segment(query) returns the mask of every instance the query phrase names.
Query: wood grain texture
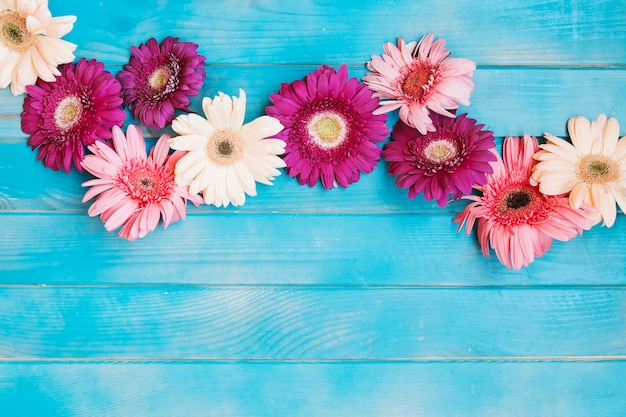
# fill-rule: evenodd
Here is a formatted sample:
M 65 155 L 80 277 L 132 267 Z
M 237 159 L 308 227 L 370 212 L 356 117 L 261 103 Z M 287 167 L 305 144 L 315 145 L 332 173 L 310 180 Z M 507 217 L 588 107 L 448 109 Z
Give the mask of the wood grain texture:
M 497 358 L 501 360 L 523 358 L 528 360 L 545 358 L 572 359 L 583 357 L 626 356 L 626 293 L 625 289 L 490 289 L 288 288 L 183 288 L 71 287 L 51 288 L 13 287 L 0 290 L 0 358 L 63 358 L 118 359 L 285 360 L 472 359 Z
M 487 259 L 483 256 L 475 236 L 467 236 L 462 232 L 457 233 L 451 214 L 429 215 L 339 215 L 219 213 L 189 216 L 186 221 L 173 224 L 167 229 L 159 228 L 140 241 L 128 242 L 105 230 L 101 221 L 81 213 L 18 213 L 0 215 L 0 233 L 4 236 L 0 256 L 0 282 L 12 284 L 81 283 L 123 283 L 127 284 L 168 283 L 272 285 L 404 285 L 413 286 L 624 285 L 626 281 L 626 254 L 624 250 L 626 219 L 621 216 L 612 229 L 597 227 L 568 242 L 556 242 L 548 253 L 523 270 L 510 272 L 498 262 L 494 254 Z
M 16 410 L 16 417 L 38 417 L 45 413 L 66 417 L 100 416 L 104 417 L 179 416 L 251 417 L 256 416 L 411 416 L 552 417 L 556 416 L 583 417 L 600 415 L 604 417 L 622 417 L 626 404 L 625 362 L 424 362 L 381 362 L 301 363 L 296 361 L 289 363 L 116 363 L 28 362 L 0 363 L 0 403 L 2 409 Z

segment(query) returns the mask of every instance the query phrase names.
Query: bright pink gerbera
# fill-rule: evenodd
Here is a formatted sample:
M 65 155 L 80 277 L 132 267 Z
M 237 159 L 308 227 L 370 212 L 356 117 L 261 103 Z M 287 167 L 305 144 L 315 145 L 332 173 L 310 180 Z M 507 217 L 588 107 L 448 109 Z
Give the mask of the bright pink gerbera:
M 178 38 L 168 36 L 160 44 L 153 38 L 138 47 L 131 46 L 131 56 L 128 64 L 124 65 L 124 69 L 116 75 L 122 86 L 124 106 L 128 106 L 134 118 L 138 119 L 143 124 L 152 128 L 159 129 L 171 124 L 174 117 L 175 109 L 187 111 L 190 104 L 189 98 L 198 94 L 206 75 L 204 67 L 205 57 L 197 53 L 198 45 L 190 42 L 179 42 Z
M 446 206 L 450 193 L 455 200 L 470 192 L 474 184 L 482 185 L 486 183 L 486 174 L 493 171 L 489 162 L 496 159 L 492 151 L 495 146 L 495 139 L 492 131 L 483 130 L 484 124 L 476 125 L 476 120 L 469 118 L 465 114 L 452 118 L 432 113 L 431 117 L 435 131 L 422 134 L 399 120 L 394 127 L 391 141 L 384 146 L 383 156 L 389 164 L 388 170 L 396 179 L 396 183 L 399 188 L 408 188 L 408 195 L 411 200 L 422 191 L 426 200 L 435 199 L 441 208 Z
M 521 140 L 517 137 L 506 137 L 503 146 L 504 161 L 499 157 L 493 165 L 494 173 L 489 176 L 487 184 L 483 187 L 479 186 L 474 187 L 482 193 L 482 197 L 474 195 L 467 195 L 463 197 L 473 201 L 452 220 L 459 223 L 458 230 L 467 220 L 466 231 L 469 235 L 477 218 L 478 220 L 478 236 L 484 256 L 489 256 L 489 246 L 494 249 L 500 262 L 510 269 L 519 269 L 528 265 L 537 257 L 541 257 L 551 246 L 554 239 L 566 241 L 591 228 L 594 222 L 582 208 L 574 209 L 569 204 L 568 198 L 563 196 L 548 196 L 541 193 L 538 186 L 531 185 L 530 180 L 534 163 L 533 156 L 539 149 L 537 139 L 526 134 Z
M 273 105 L 266 108 L 266 113 L 278 119 L 285 128 L 276 137 L 286 142 L 286 148 L 283 157 L 286 164 L 285 172 L 292 177 L 297 177 L 300 184 L 306 184 L 313 187 L 320 178 L 324 188 L 329 189 L 336 184 L 345 188 L 350 184 L 359 180 L 361 172 L 370 173 L 380 159 L 381 149 L 375 144 L 385 140 L 389 132 L 386 123 L 386 115 L 374 115 L 373 111 L 378 107 L 378 99 L 372 96 L 372 92 L 355 78 L 348 79 L 348 66 L 342 65 L 338 71 L 323 64 L 303 79 L 281 85 L 279 93 L 270 95 Z
M 185 207 L 187 199 L 197 205 L 202 202 L 201 196 L 189 194 L 188 187 L 177 186 L 174 181 L 174 165 L 186 152 L 176 152 L 169 156 L 169 135 L 163 135 L 151 150 L 149 156 L 146 155 L 146 145 L 140 128 L 134 125 L 129 125 L 125 136 L 119 127 L 114 126 L 112 149 L 106 142 L 97 142 L 88 148 L 94 154 L 85 156 L 82 162 L 83 167 L 97 178 L 84 182 L 82 186 L 91 186 L 83 198 L 83 203 L 98 195 L 88 211 L 89 216 L 100 215 L 107 231 L 112 231 L 122 226 L 118 236 L 131 240 L 144 237 L 147 233 L 155 229 L 161 216 L 165 227 L 181 218 L 185 218 Z
M 444 48 L 446 40 L 442 38 L 433 42 L 435 36 L 431 33 L 422 38 L 419 43 L 413 42 L 406 45 L 403 38 L 398 38 L 398 47 L 389 42 L 384 44 L 385 55 L 373 57 L 366 67 L 373 73 L 368 73 L 362 80 L 382 99 L 380 108 L 374 114 L 385 113 L 400 108 L 399 116 L 402 121 L 424 134 L 435 129 L 429 116 L 430 111 L 450 117 L 455 117 L 449 110 L 456 110 L 460 104 L 467 106 L 474 86 L 472 79 L 476 64 L 468 59 L 447 57 L 450 52 Z
M 110 138 L 112 126 L 121 126 L 127 114 L 121 109 L 120 84 L 110 72 L 104 70 L 104 64 L 95 60 L 86 61 L 83 57 L 75 64 L 70 63 L 59 66 L 60 74 L 54 82 L 37 81 L 36 85 L 26 86 L 27 95 L 24 100 L 21 121 L 22 132 L 32 135 L 27 142 L 34 150 L 39 148 L 37 159 L 42 160 L 44 165 L 55 170 L 63 168 L 65 172 L 69 172 L 73 164 L 78 171 L 82 171 L 80 163 L 84 155 L 84 147 L 93 144 L 96 140 Z

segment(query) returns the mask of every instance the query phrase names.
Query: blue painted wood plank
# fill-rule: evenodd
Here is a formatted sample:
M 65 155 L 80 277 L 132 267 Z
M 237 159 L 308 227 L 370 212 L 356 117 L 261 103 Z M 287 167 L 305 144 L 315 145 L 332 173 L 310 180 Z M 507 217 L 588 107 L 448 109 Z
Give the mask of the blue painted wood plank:
M 155 2 L 148 0 L 140 0 L 129 3 L 124 0 L 112 0 L 96 3 L 74 0 L 51 2 L 54 15 L 71 14 L 79 16 L 74 29 L 66 38 L 78 44 L 77 54 L 114 63 L 125 63 L 130 45 L 137 45 L 152 36 L 160 38 L 171 34 L 199 44 L 209 63 L 278 64 L 305 63 L 359 63 L 382 51 L 382 44 L 401 36 L 417 41 L 424 33 L 433 32 L 447 39 L 449 48 L 458 56 L 467 57 L 482 65 L 622 65 L 626 63 L 626 22 L 622 17 L 626 12 L 626 2 L 606 0 L 592 2 L 536 0 L 482 1 L 451 1 L 399 0 L 389 1 L 371 0 L 321 1 L 305 0 L 294 3 L 269 0 L 237 2 L 212 1 L 210 6 L 202 1 Z
M 478 289 L 366 288 L 291 288 L 111 287 L 3 287 L 0 292 L 0 358 L 172 359 L 239 360 L 320 360 L 438 359 L 461 360 L 493 358 L 508 359 L 568 358 L 626 356 L 626 293 L 624 289 Z
M 451 214 L 429 215 L 336 215 L 219 213 L 191 215 L 183 222 L 175 223 L 165 230 L 160 227 L 143 239 L 129 242 L 105 231 L 101 221 L 81 213 L 48 214 L 44 213 L 0 214 L 0 282 L 24 284 L 69 283 L 163 283 L 229 284 L 396 285 L 440 286 L 559 285 L 622 285 L 626 284 L 625 217 L 620 216 L 613 228 L 595 228 L 568 242 L 555 242 L 551 251 L 521 271 L 509 271 L 497 261 L 495 255 L 485 259 L 475 237 L 456 232 Z
M 475 88 L 470 98 L 470 107 L 463 107 L 458 111 L 466 112 L 500 136 L 529 134 L 540 135 L 547 132 L 560 136 L 566 135 L 566 122 L 571 116 L 581 115 L 594 119 L 600 113 L 617 117 L 622 123 L 622 134 L 626 134 L 626 105 L 622 93 L 626 88 L 626 69 L 587 68 L 573 69 L 519 68 L 485 68 L 477 70 L 474 78 Z M 201 114 L 201 98 L 205 96 L 213 97 L 220 91 L 237 95 L 240 87 L 247 93 L 247 121 L 264 114 L 266 106 L 270 104 L 269 95 L 278 92 L 281 83 L 300 79 L 317 66 L 251 66 L 207 66 L 208 74 L 199 96 L 193 99 L 190 109 Z M 0 90 L 0 143 L 22 140 L 26 137 L 21 131 L 19 114 L 22 110 L 23 96 L 13 97 L 8 90 Z M 362 64 L 350 67 L 350 76 L 360 78 L 367 72 Z M 148 136 L 157 137 L 164 132 L 174 134 L 171 130 L 166 129 L 162 131 L 147 131 Z M 388 122 L 390 128 L 397 119 L 397 114 L 391 113 Z M 125 124 L 138 123 L 129 117 Z M 115 74 L 121 67 L 109 67 Z
M 34 417 L 49 415 L 70 417 L 165 416 L 267 417 L 290 416 L 407 416 L 492 417 L 515 416 L 552 417 L 623 417 L 626 401 L 623 393 L 626 389 L 626 361 L 588 362 L 442 362 L 410 363 L 401 362 L 289 363 L 206 363 L 189 361 L 182 363 L 113 363 L 31 362 L 0 363 L 0 407 L 11 416 Z

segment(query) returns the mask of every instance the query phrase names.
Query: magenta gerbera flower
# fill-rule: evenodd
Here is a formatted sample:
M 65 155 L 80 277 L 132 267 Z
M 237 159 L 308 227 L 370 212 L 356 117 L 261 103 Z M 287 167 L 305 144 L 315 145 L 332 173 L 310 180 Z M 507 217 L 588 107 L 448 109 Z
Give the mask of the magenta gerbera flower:
M 452 220 L 459 223 L 458 230 L 467 222 L 466 231 L 469 235 L 478 218 L 478 237 L 484 255 L 489 257 L 489 247 L 493 248 L 500 262 L 510 269 L 519 269 L 528 265 L 537 257 L 541 257 L 551 246 L 554 239 L 566 241 L 591 228 L 594 222 L 582 208 L 575 209 L 570 206 L 567 196 L 548 196 L 541 193 L 538 186 L 532 186 L 530 180 L 534 163 L 533 156 L 539 149 L 537 139 L 526 134 L 522 139 L 515 137 L 506 137 L 503 146 L 503 160 L 498 156 L 496 162 L 492 163 L 495 172 L 488 176 L 487 185 L 475 187 L 483 196 L 469 195 L 462 197 L 473 201 Z
M 114 126 L 112 148 L 106 142 L 97 142 L 88 148 L 94 155 L 86 155 L 82 162 L 83 167 L 97 178 L 84 182 L 82 186 L 91 186 L 82 199 L 84 203 L 97 195 L 96 200 L 87 211 L 90 216 L 100 215 L 107 231 L 112 231 L 120 227 L 119 236 L 131 240 L 144 237 L 147 233 L 155 229 L 162 217 L 164 227 L 185 217 L 187 199 L 197 205 L 203 201 L 199 195 L 191 195 L 187 187 L 177 186 L 174 181 L 174 166 L 185 153 L 180 151 L 169 155 L 168 135 L 162 135 L 147 156 L 145 142 L 140 128 L 134 125 L 128 125 L 126 136 L 119 127 Z
M 175 109 L 187 111 L 190 104 L 189 98 L 197 95 L 202 85 L 206 75 L 204 67 L 205 57 L 197 53 L 198 45 L 191 42 L 179 42 L 178 38 L 167 36 L 159 45 L 154 37 L 138 47 L 131 46 L 131 56 L 128 64 L 124 65 L 124 69 L 116 75 L 122 86 L 124 106 L 128 106 L 134 118 L 138 119 L 141 123 L 151 128 L 160 129 L 171 123 L 174 117 Z
M 44 165 L 55 170 L 63 169 L 68 173 L 74 164 L 78 171 L 82 171 L 80 163 L 84 155 L 84 146 L 89 146 L 97 140 L 110 138 L 112 126 L 121 126 L 126 116 L 121 107 L 122 102 L 120 84 L 110 72 L 104 70 L 103 63 L 82 58 L 75 64 L 70 63 L 59 66 L 60 74 L 54 82 L 37 81 L 36 85 L 26 86 L 27 95 L 24 100 L 21 118 L 21 126 L 24 133 L 32 135 L 27 142 L 34 150 L 38 148 L 38 160 L 43 160 Z
M 389 164 L 388 170 L 396 179 L 396 183 L 399 188 L 408 188 L 408 195 L 411 200 L 422 192 L 426 200 L 436 199 L 440 207 L 445 207 L 451 194 L 454 200 L 471 191 L 473 185 L 486 183 L 486 173 L 492 173 L 492 168 L 488 161 L 494 161 L 496 158 L 491 150 L 496 146 L 493 132 L 483 129 L 484 125 L 476 125 L 476 120 L 469 118 L 464 114 L 451 118 L 436 114 L 431 114 L 432 122 L 435 130 L 424 134 L 409 126 L 400 120 L 395 124 L 391 141 L 384 146 L 383 156 Z
M 386 115 L 374 115 L 373 111 L 377 108 L 379 103 L 370 90 L 355 78 L 348 79 L 348 66 L 342 65 L 338 71 L 323 64 L 303 79 L 281 85 L 279 93 L 270 95 L 273 106 L 268 106 L 265 112 L 279 120 L 285 129 L 276 136 L 286 142 L 286 148 L 283 157 L 286 164 L 285 172 L 292 177 L 297 177 L 300 184 L 307 184 L 313 188 L 320 178 L 324 188 L 329 189 L 336 184 L 345 188 L 350 184 L 359 180 L 361 172 L 370 173 L 376 165 L 380 157 L 381 149 L 375 144 L 385 140 L 389 132 L 386 122 Z
M 406 45 L 403 38 L 399 38 L 397 47 L 391 43 L 384 43 L 385 54 L 381 56 L 372 56 L 371 61 L 367 63 L 367 68 L 373 73 L 368 73 L 362 80 L 374 91 L 376 96 L 382 99 L 380 108 L 375 113 L 385 113 L 399 108 L 399 116 L 402 121 L 424 134 L 435 129 L 429 116 L 430 111 L 450 117 L 455 117 L 450 110 L 458 109 L 459 104 L 469 106 L 469 98 L 474 86 L 471 79 L 476 66 L 474 62 L 464 58 L 454 58 L 447 56 L 451 53 L 445 49 L 445 39 L 441 38 L 433 42 L 435 36 L 431 33 L 422 38 L 419 43 L 413 42 Z

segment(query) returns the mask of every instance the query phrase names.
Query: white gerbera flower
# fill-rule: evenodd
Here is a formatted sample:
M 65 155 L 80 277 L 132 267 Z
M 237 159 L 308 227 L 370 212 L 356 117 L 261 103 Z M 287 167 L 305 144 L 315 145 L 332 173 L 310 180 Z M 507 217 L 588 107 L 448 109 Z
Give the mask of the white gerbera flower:
M 77 46 L 60 38 L 71 31 L 76 20 L 75 16 L 52 17 L 48 7 L 48 0 L 0 0 L 0 88 L 6 88 L 10 83 L 12 95 L 24 94 L 25 86 L 34 84 L 38 78 L 48 82 L 53 82 L 56 76 L 61 75 L 56 66 L 65 63 L 72 62 L 75 57 L 73 52 Z
M 598 221 L 603 220 L 606 227 L 612 227 L 616 218 L 616 202 L 622 211 L 626 211 L 626 137 L 619 139 L 619 123 L 614 117 L 607 119 L 606 114 L 600 114 L 593 123 L 581 116 L 571 118 L 568 122 L 568 131 L 572 144 L 546 132 L 547 143 L 539 146 L 543 149 L 533 156 L 540 162 L 534 166 L 533 180 L 537 182 L 542 193 L 550 195 L 558 195 L 568 193 L 570 205 L 575 208 L 580 208 L 583 202 L 595 207 L 601 216 Z
M 189 151 L 177 163 L 175 169 L 175 180 L 178 185 L 189 185 L 191 194 L 196 194 L 201 191 L 205 202 L 220 207 L 229 205 L 238 206 L 245 203 L 245 195 L 256 196 L 256 181 L 270 186 L 272 180 L 281 173 L 276 169 L 285 167 L 284 161 L 278 155 L 284 154 L 285 142 L 275 138 L 268 138 L 280 132 L 284 128 L 275 117 L 262 116 L 244 125 L 246 101 L 245 91 L 239 89 L 239 97 L 231 97 L 220 92 L 213 100 L 204 97 L 202 104 L 206 119 L 196 114 L 181 115 L 172 121 L 172 129 L 180 135 L 170 139 L 171 149 Z

